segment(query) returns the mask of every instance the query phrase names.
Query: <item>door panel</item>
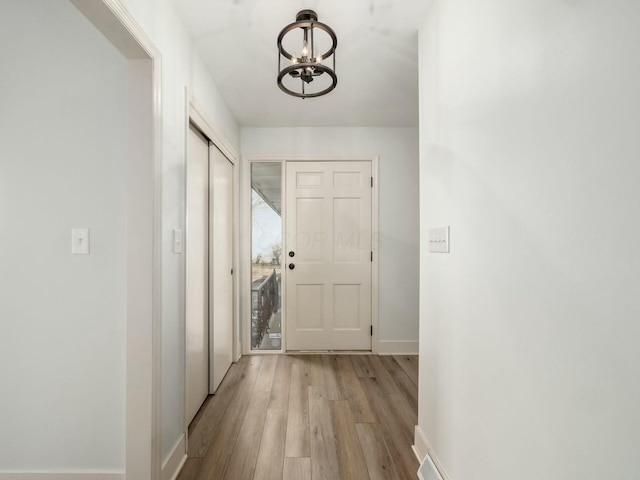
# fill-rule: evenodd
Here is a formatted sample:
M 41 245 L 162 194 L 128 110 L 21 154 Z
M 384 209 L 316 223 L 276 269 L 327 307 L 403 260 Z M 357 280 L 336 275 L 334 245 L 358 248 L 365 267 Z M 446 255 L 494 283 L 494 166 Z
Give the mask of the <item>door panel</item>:
M 355 284 L 351 285 L 347 284 L 341 285 L 334 285 L 334 318 L 336 330 L 353 330 L 359 327 L 358 321 L 360 317 L 359 312 L 360 284 Z
M 297 249 L 296 253 L 298 263 L 304 262 L 311 263 L 322 263 L 324 260 L 324 236 L 326 235 L 322 221 L 318 221 L 324 218 L 324 198 L 296 198 L 296 222 L 298 234 L 297 241 Z
M 212 145 L 210 151 L 212 174 L 212 208 L 213 212 L 212 223 L 212 323 L 213 333 L 211 341 L 212 346 L 211 367 L 213 373 L 210 388 L 210 394 L 215 392 L 231 364 L 233 359 L 233 278 L 231 273 L 233 266 L 233 166 L 229 161 L 216 147 Z
M 362 199 L 358 198 L 334 198 L 334 232 L 336 232 L 333 239 L 334 243 L 333 249 L 334 259 L 334 263 L 358 263 L 360 260 L 360 252 L 359 237 L 361 225 L 353 219 L 359 219 Z
M 372 225 L 371 220 L 372 198 L 370 162 L 288 162 L 286 177 L 286 215 L 287 219 L 286 252 L 295 252 L 293 257 L 286 256 L 287 262 L 295 267 L 286 272 L 287 350 L 371 350 L 371 251 Z
M 208 141 L 190 125 L 188 137 L 187 180 L 186 196 L 187 206 L 186 252 L 187 277 L 186 282 L 186 397 L 188 422 L 192 420 L 207 396 L 209 383 L 209 281 L 209 234 L 209 181 L 209 152 Z

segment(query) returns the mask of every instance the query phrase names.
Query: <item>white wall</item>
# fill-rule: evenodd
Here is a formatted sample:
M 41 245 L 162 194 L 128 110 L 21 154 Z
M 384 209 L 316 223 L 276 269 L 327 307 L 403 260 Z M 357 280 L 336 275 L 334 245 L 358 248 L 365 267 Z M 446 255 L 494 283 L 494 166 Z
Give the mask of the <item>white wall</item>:
M 201 57 L 195 50 L 187 32 L 169 0 L 121 0 L 162 54 L 163 167 L 163 314 L 162 403 L 162 455 L 165 459 L 184 431 L 184 256 L 172 254 L 172 231 L 178 227 L 184 231 L 185 165 L 185 85 L 189 88 L 209 119 L 235 149 L 239 151 L 240 130 L 234 117 L 222 97 Z
M 638 213 L 640 197 L 640 3 L 635 0 L 477 0 L 437 0 L 420 31 L 420 197 L 422 239 L 430 226 L 451 225 L 451 255 L 429 254 L 423 241 L 420 277 L 420 398 L 419 425 L 453 480 L 524 480 L 546 478 L 567 480 L 611 478 L 630 480 L 640 478 L 640 348 L 640 225 Z
M 0 343 L 12 346 L 2 350 L 2 377 L 11 393 L 0 399 L 9 423 L 1 419 L 0 468 L 51 471 L 69 469 L 124 470 L 124 224 L 125 86 L 126 62 L 67 0 L 1 3 L 0 28 L 2 71 L 0 78 L 1 166 L 0 212 L 4 227 L 14 229 L 11 237 L 3 235 L 0 318 L 14 318 L 9 335 L 0 334 Z M 184 257 L 172 253 L 172 229 L 184 229 L 185 85 L 189 88 L 211 122 L 239 152 L 239 128 L 169 0 L 121 0 L 162 54 L 163 171 L 162 418 L 162 455 L 164 461 L 184 431 Z M 91 226 L 93 254 L 88 257 L 68 256 L 70 227 Z M 33 122 L 38 106 L 46 108 L 46 117 Z M 114 140 L 109 143 L 99 128 L 106 128 Z
M 125 410 L 125 260 L 126 62 L 119 52 L 66 0 L 31 0 L 27 2 L 0 2 L 0 177 L 0 391 L 0 471 L 124 471 Z M 90 256 L 72 256 L 70 234 L 72 227 L 90 227 Z
M 351 155 L 360 154 L 371 155 L 380 154 L 380 221 L 380 257 L 379 338 L 383 341 L 417 341 L 418 335 L 418 141 L 416 128 L 332 127 L 304 128 L 273 128 L 243 127 L 241 131 L 241 150 L 243 154 L 338 154 Z

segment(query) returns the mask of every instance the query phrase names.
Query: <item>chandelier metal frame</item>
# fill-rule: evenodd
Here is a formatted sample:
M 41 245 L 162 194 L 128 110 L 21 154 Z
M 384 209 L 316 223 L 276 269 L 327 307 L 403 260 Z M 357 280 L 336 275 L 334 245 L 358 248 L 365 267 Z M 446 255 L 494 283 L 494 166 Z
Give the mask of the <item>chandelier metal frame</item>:
M 296 17 L 296 21 L 284 27 L 278 36 L 277 42 L 278 52 L 278 69 L 277 84 L 282 91 L 288 94 L 302 99 L 322 96 L 333 90 L 337 84 L 337 76 L 335 72 L 335 51 L 337 47 L 337 37 L 334 31 L 326 24 L 319 22 L 316 12 L 307 9 L 299 11 Z M 303 44 L 301 49 L 302 53 L 299 57 L 287 51 L 283 46 L 285 36 L 300 27 L 303 31 Z M 328 50 L 320 55 L 316 55 L 316 46 L 314 42 L 314 29 L 322 30 L 330 37 L 332 44 Z M 312 82 L 314 78 L 325 74 L 331 76 L 331 84 L 323 90 L 318 92 L 307 92 L 305 86 Z M 287 75 L 301 79 L 301 91 L 292 90 L 283 84 L 282 80 Z M 332 56 L 333 68 L 321 62 Z M 283 67 L 281 61 L 283 57 L 292 63 Z

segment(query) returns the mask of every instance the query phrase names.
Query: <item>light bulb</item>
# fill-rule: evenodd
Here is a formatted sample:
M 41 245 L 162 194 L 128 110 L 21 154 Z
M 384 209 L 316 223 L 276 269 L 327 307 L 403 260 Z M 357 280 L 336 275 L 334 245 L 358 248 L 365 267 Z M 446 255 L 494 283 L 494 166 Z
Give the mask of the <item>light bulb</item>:
M 317 64 L 318 63 L 322 62 L 323 59 L 322 56 L 318 56 L 316 59 Z
M 308 46 L 307 41 L 304 41 L 303 44 L 302 52 L 302 56 L 305 57 L 308 55 Z

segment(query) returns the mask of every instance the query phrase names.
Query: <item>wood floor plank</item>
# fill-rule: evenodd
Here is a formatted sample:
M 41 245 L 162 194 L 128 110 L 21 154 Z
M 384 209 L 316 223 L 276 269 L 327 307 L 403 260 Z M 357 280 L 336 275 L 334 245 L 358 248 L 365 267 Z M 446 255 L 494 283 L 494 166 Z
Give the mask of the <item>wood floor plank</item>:
M 375 377 L 372 366 L 369 359 L 370 355 L 353 355 L 351 357 L 355 372 L 358 377 Z
M 232 364 L 229 370 L 218 388 L 215 395 L 209 397 L 207 403 L 203 407 L 201 416 L 192 422 L 193 428 L 190 427 L 188 447 L 188 457 L 203 457 L 207 450 L 212 439 L 214 430 L 218 426 L 226 411 L 231 399 L 244 371 L 244 366 L 236 364 Z
M 293 365 L 294 364 L 302 365 L 304 370 L 306 374 L 308 374 L 309 362 L 309 355 L 301 354 L 294 354 L 296 355 L 291 355 Z
M 417 388 L 418 384 L 418 367 L 416 361 L 411 359 L 417 356 L 401 355 L 397 355 L 393 357 Z
M 376 355 L 371 355 L 370 360 L 374 372 L 374 376 L 385 393 L 390 394 L 399 394 L 400 392 L 398 388 L 389 371 L 388 371 L 380 357 Z
M 190 429 L 188 459 L 178 480 L 255 479 L 259 480 L 292 479 L 298 480 L 343 479 L 415 478 L 418 464 L 411 448 L 417 416 L 417 386 L 409 377 L 417 371 L 418 360 L 412 356 L 386 357 L 324 354 L 314 355 L 283 355 L 244 356 L 229 371 L 215 395 L 210 397 Z
M 270 392 L 272 388 L 273 381 L 276 367 L 278 359 L 276 355 L 265 355 L 262 361 L 261 368 L 254 390 L 257 391 Z
M 386 395 L 389 403 L 394 406 L 394 412 L 398 420 L 398 425 L 408 432 L 412 442 L 413 440 L 413 435 L 411 434 L 418 422 L 417 411 L 413 410 L 405 396 L 400 394 L 395 395 L 391 394 L 392 395 Z
M 412 450 L 413 438 L 412 431 L 416 423 L 407 426 L 406 419 L 402 415 L 403 407 L 409 409 L 407 402 L 399 395 L 386 395 L 376 379 L 368 378 L 361 378 L 360 380 L 379 421 L 386 443 L 389 452 L 401 478 L 410 478 L 414 476 L 419 466 L 418 462 Z
M 342 400 L 346 398 L 344 386 L 339 370 L 337 362 L 337 355 L 322 355 L 323 368 L 328 397 L 331 400 Z
M 290 356 L 286 355 L 277 355 L 278 358 L 272 386 L 269 407 L 271 409 L 282 409 L 286 410 L 288 407 L 290 391 L 291 370 L 292 360 Z
M 176 480 L 198 480 L 198 473 L 202 464 L 203 458 L 199 457 L 189 457 L 186 461 L 181 470 Z
M 254 480 L 281 480 L 283 476 L 284 453 L 286 437 L 287 413 L 284 409 L 268 409 L 256 464 Z
M 383 433 L 380 425 L 372 423 L 357 423 L 356 428 L 362 449 L 365 457 L 370 480 L 396 479 L 400 478 L 393 460 L 387 448 Z M 415 471 L 414 474 L 411 478 L 415 478 Z
M 340 478 L 349 479 L 364 479 L 368 478 L 368 472 L 363 453 L 361 447 L 348 400 L 330 401 L 330 405 L 334 431 L 336 439 L 336 447 L 338 458 L 338 462 L 340 473 Z
M 213 400 L 214 396 L 209 393 L 194 417 L 191 421 L 188 426 L 188 435 L 192 435 L 193 432 L 196 428 L 201 418 L 204 416 L 208 409 L 209 402 Z
M 224 478 L 230 480 L 251 480 L 254 475 L 255 467 L 263 432 L 269 397 L 269 392 L 254 390 L 250 402 L 245 414 L 243 422 L 236 441 L 233 450 Z
M 243 355 L 237 363 L 242 365 L 249 366 L 259 366 L 263 360 L 264 356 L 260 355 Z
M 340 373 L 344 386 L 347 400 L 349 401 L 355 422 L 360 423 L 367 423 L 376 422 L 376 418 L 356 374 L 351 361 L 351 357 L 347 355 L 338 356 L 337 360 Z
M 291 380 L 287 424 L 285 455 L 287 457 L 310 457 L 309 442 L 308 389 L 308 375 L 303 365 L 298 362 L 294 362 L 291 367 Z
M 418 408 L 418 395 L 417 386 L 410 380 L 408 376 L 403 369 L 392 372 L 392 376 L 401 393 L 410 401 L 411 408 L 417 412 Z
M 321 355 L 309 355 L 309 385 L 325 385 L 325 380 L 323 362 Z
M 399 370 L 403 370 L 400 366 L 396 361 L 392 355 L 380 355 L 379 357 L 389 372 L 393 372 Z
M 415 368 L 419 370 L 419 355 L 409 355 L 408 357 L 411 362 L 415 365 Z
M 244 418 L 261 365 L 261 359 L 257 359 L 241 362 L 246 357 L 242 357 L 239 364 L 244 366 L 242 377 L 238 383 L 228 407 L 218 426 L 214 430 L 212 439 L 201 466 L 198 479 L 218 480 L 223 478 Z
M 309 386 L 309 410 L 310 432 L 310 451 L 312 478 L 315 480 L 332 480 L 340 478 L 340 474 L 336 449 L 335 437 L 334 433 L 330 407 L 325 386 Z
M 283 480 L 312 480 L 311 471 L 311 465 L 310 458 L 284 458 Z

